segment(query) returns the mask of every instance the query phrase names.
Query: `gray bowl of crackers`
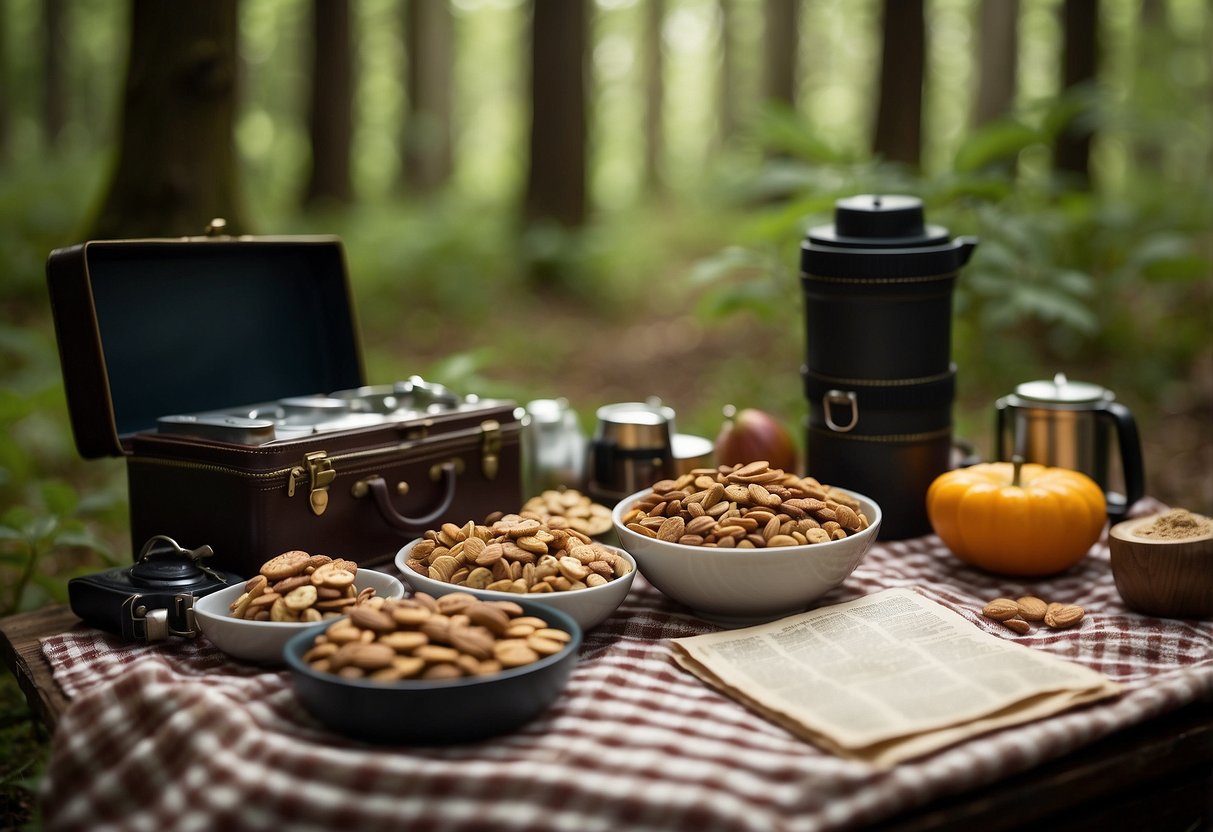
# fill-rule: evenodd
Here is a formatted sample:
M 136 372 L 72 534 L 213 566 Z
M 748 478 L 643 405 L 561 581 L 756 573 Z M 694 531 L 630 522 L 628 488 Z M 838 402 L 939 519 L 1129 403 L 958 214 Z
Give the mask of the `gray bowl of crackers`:
M 388 601 L 377 609 L 358 608 L 340 622 L 316 625 L 296 635 L 285 645 L 284 658 L 291 670 L 296 696 L 307 712 L 332 731 L 370 744 L 439 745 L 474 741 L 515 731 L 541 714 L 561 695 L 576 664 L 583 633 L 575 621 L 563 612 L 528 601 L 483 601 L 467 593 L 453 593 L 438 598 L 419 592 L 410 598 Z
M 235 659 L 258 664 L 281 665 L 283 647 L 291 637 L 317 623 L 341 617 L 360 603 L 379 603 L 390 598 L 402 598 L 404 585 L 392 575 L 358 567 L 354 562 L 320 555 L 313 556 L 300 551 L 283 553 L 262 566 L 261 573 L 250 580 L 196 599 L 193 605 L 194 616 L 200 630 L 218 649 Z

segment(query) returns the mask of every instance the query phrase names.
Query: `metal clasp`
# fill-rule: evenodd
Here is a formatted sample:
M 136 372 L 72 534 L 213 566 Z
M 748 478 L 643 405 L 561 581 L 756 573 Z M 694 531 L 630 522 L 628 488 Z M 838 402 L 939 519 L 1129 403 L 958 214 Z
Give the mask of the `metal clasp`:
M 833 389 L 826 392 L 823 397 L 823 413 L 825 422 L 829 429 L 835 432 L 847 432 L 853 429 L 857 424 L 859 416 L 857 398 L 856 394 L 852 391 L 842 391 Z M 831 405 L 847 405 L 851 408 L 850 420 L 844 426 L 835 421 L 832 414 Z
M 194 596 L 187 593 L 174 596 L 172 611 L 162 607 L 150 609 L 142 601 L 142 596 L 137 594 L 128 597 L 124 602 L 124 610 L 128 619 L 124 622 L 124 635 L 139 641 L 151 643 L 167 640 L 171 636 L 193 638 L 199 635 L 193 608 Z M 174 622 L 181 622 L 185 625 L 179 629 L 174 626 Z
M 480 426 L 483 434 L 481 452 L 482 471 L 485 477 L 490 480 L 495 479 L 498 473 L 500 452 L 502 443 L 502 433 L 500 423 L 495 420 L 484 420 Z
M 288 482 L 288 496 L 294 496 L 297 486 L 305 480 L 309 482 L 309 504 L 314 514 L 320 517 L 325 511 L 328 504 L 328 488 L 338 473 L 332 468 L 332 463 L 324 450 L 306 453 L 303 465 L 292 469 Z

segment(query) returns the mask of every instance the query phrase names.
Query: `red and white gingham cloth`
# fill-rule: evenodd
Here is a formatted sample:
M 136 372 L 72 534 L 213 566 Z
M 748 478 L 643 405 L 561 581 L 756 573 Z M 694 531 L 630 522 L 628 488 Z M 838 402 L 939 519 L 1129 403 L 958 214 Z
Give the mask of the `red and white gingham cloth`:
M 891 587 L 909 587 L 969 618 L 975 625 L 1100 671 L 1124 686 L 1123 694 L 1106 702 L 991 734 L 883 772 L 829 755 L 761 718 L 674 666 L 667 640 L 717 629 L 676 606 L 639 577 L 619 613 L 587 634 L 578 666 L 554 708 L 512 735 L 455 747 L 370 747 L 330 734 L 304 714 L 292 694 L 289 675 L 234 664 L 203 640 L 152 646 L 130 646 L 88 629 L 45 639 L 43 650 L 71 704 L 59 722 L 42 788 L 44 820 L 48 829 L 299 829 L 570 830 L 584 832 L 654 829 L 741 830 L 836 830 L 870 823 L 945 795 L 973 789 L 1072 751 L 1100 737 L 1198 700 L 1213 702 L 1213 623 L 1150 618 L 1127 611 L 1114 588 L 1105 542 L 1064 577 L 1030 581 L 994 577 L 961 565 L 932 537 L 876 545 L 847 583 L 821 600 L 823 606 Z M 1088 614 L 1078 629 L 1017 636 L 977 613 L 989 598 L 1029 594 L 1081 604 Z

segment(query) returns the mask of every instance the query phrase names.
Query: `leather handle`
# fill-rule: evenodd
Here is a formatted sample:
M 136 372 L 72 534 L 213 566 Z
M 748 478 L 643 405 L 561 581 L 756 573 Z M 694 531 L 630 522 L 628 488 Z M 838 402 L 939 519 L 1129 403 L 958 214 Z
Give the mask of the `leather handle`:
M 437 506 L 426 514 L 414 517 L 403 516 L 392 504 L 390 491 L 383 477 L 378 475 L 361 480 L 359 484 L 365 486 L 365 492 L 360 489 L 355 491 L 355 496 L 370 495 L 384 520 L 391 527 L 404 532 L 415 532 L 423 530 L 447 513 L 453 503 L 456 491 L 457 465 L 453 459 L 435 467 L 442 482 L 442 495 Z

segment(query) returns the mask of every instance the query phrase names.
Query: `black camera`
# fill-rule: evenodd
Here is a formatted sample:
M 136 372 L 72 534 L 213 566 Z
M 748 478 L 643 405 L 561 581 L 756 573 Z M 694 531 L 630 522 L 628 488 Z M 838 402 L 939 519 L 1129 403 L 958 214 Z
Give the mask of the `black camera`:
M 171 636 L 193 637 L 197 635 L 192 606 L 194 599 L 242 581 L 240 577 L 209 568 L 201 562 L 213 554 L 210 545 L 187 551 L 169 537 L 158 535 L 148 540 L 134 564 L 72 579 L 68 584 L 70 606 L 73 612 L 90 626 L 123 636 L 124 640 L 153 642 L 164 640 Z

